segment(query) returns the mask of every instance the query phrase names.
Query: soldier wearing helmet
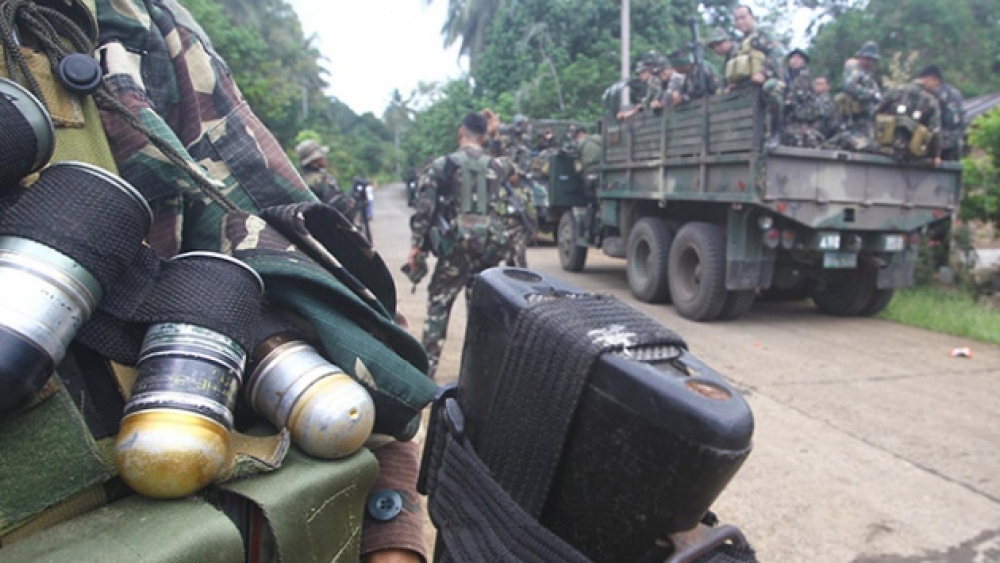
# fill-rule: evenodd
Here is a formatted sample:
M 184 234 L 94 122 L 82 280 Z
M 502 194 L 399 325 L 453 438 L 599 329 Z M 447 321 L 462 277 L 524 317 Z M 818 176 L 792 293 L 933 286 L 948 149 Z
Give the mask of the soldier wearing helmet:
M 299 143 L 295 149 L 299 161 L 301 174 L 306 183 L 320 201 L 331 204 L 344 214 L 349 216 L 354 207 L 353 199 L 347 196 L 340 187 L 335 177 L 328 172 L 326 168 L 328 164 L 327 159 L 329 148 L 312 139 L 308 139 Z
M 855 57 L 845 62 L 844 71 L 844 85 L 841 93 L 834 97 L 837 108 L 838 116 L 843 125 L 844 130 L 826 143 L 827 148 L 840 148 L 859 151 L 871 148 L 872 144 L 874 110 L 882 99 L 881 89 L 873 76 L 880 58 L 879 47 L 874 41 L 867 41 L 856 52 Z
M 662 55 L 655 51 L 649 51 L 642 60 L 639 61 L 636 66 L 636 73 L 645 86 L 645 92 L 643 97 L 636 105 L 629 109 L 618 113 L 618 119 L 622 120 L 627 119 L 638 113 L 647 109 L 652 109 L 652 102 L 659 99 L 662 89 L 660 79 L 654 72 L 658 60 L 662 59 Z

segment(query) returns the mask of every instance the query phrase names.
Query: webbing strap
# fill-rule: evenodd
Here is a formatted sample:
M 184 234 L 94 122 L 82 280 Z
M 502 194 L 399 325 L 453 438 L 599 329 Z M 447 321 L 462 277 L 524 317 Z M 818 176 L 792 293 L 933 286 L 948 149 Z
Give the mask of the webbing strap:
M 489 162 L 489 157 L 483 155 L 477 158 L 471 157 L 463 152 L 461 158 L 462 181 L 460 198 L 463 213 L 487 215 L 489 203 L 489 196 L 486 179 L 486 172 Z M 476 198 L 471 197 L 474 190 L 476 194 Z
M 515 321 L 501 367 L 492 412 L 498 415 L 485 428 L 475 447 L 502 487 L 533 517 L 538 518 L 546 501 L 572 420 L 594 362 L 602 353 L 629 353 L 637 349 L 664 346 L 686 348 L 684 341 L 676 334 L 649 317 L 610 296 L 585 295 L 578 297 L 542 301 L 523 309 Z

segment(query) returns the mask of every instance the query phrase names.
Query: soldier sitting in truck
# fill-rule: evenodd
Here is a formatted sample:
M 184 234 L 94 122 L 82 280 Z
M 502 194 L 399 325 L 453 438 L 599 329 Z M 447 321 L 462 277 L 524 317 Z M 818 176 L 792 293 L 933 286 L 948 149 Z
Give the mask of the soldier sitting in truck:
M 875 112 L 874 147 L 876 152 L 887 155 L 899 160 L 929 159 L 934 166 L 941 166 L 941 110 L 937 98 L 927 90 L 920 78 L 887 91 Z
M 683 102 L 698 99 L 716 94 L 722 83 L 722 79 L 715 68 L 708 61 L 703 62 L 700 68 L 703 74 L 703 83 L 698 73 L 699 69 L 689 48 L 683 48 L 672 52 L 668 55 L 668 59 L 677 72 L 684 74 L 685 78 L 681 96 Z

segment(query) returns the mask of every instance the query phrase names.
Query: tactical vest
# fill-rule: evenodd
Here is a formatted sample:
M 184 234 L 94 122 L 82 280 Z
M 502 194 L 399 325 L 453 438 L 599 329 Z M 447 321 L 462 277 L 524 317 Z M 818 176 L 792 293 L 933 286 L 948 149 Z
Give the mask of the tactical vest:
M 836 109 L 838 115 L 848 118 L 865 115 L 868 114 L 859 100 L 855 97 L 845 92 L 840 92 L 834 96 L 834 101 Z
M 920 122 L 932 109 L 927 98 L 923 96 L 919 87 L 909 86 L 902 90 L 903 95 L 887 107 L 885 111 L 875 115 L 875 126 L 874 141 L 880 148 L 898 153 L 905 149 L 905 156 L 920 158 L 926 157 L 935 133 Z
M 741 42 L 736 52 L 726 63 L 725 77 L 728 84 L 739 84 L 751 78 L 758 73 L 762 73 L 767 55 L 763 52 L 752 47 L 752 41 L 758 36 L 755 30 Z
M 436 224 L 431 226 L 432 249 L 439 258 L 448 256 L 457 251 L 467 253 L 475 260 L 488 267 L 496 264 L 504 255 L 509 242 L 504 225 L 497 215 L 488 185 L 487 175 L 491 158 L 484 154 L 474 157 L 462 150 L 444 158 L 444 168 L 441 172 L 444 182 L 452 182 L 455 172 L 462 175 L 455 201 L 457 214 L 444 234 Z

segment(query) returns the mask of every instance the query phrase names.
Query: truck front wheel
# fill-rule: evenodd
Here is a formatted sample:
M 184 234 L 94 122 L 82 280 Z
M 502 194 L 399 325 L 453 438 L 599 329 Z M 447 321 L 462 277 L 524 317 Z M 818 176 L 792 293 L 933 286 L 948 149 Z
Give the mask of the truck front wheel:
M 587 247 L 577 245 L 576 224 L 572 210 L 566 210 L 559 221 L 557 242 L 560 260 L 562 268 L 566 271 L 575 272 L 579 272 L 583 270 L 586 261 L 587 253 Z
M 627 250 L 627 276 L 630 288 L 634 296 L 641 301 L 649 303 L 669 301 L 670 291 L 667 271 L 671 245 L 674 239 L 665 221 L 652 217 L 646 217 L 636 223 L 629 236 Z
M 674 306 L 682 316 L 691 320 L 702 321 L 712 320 L 718 317 L 726 303 L 728 294 L 726 287 L 725 243 L 722 230 L 719 226 L 700 222 L 692 222 L 684 225 L 675 236 L 670 252 L 668 274 L 670 292 Z

